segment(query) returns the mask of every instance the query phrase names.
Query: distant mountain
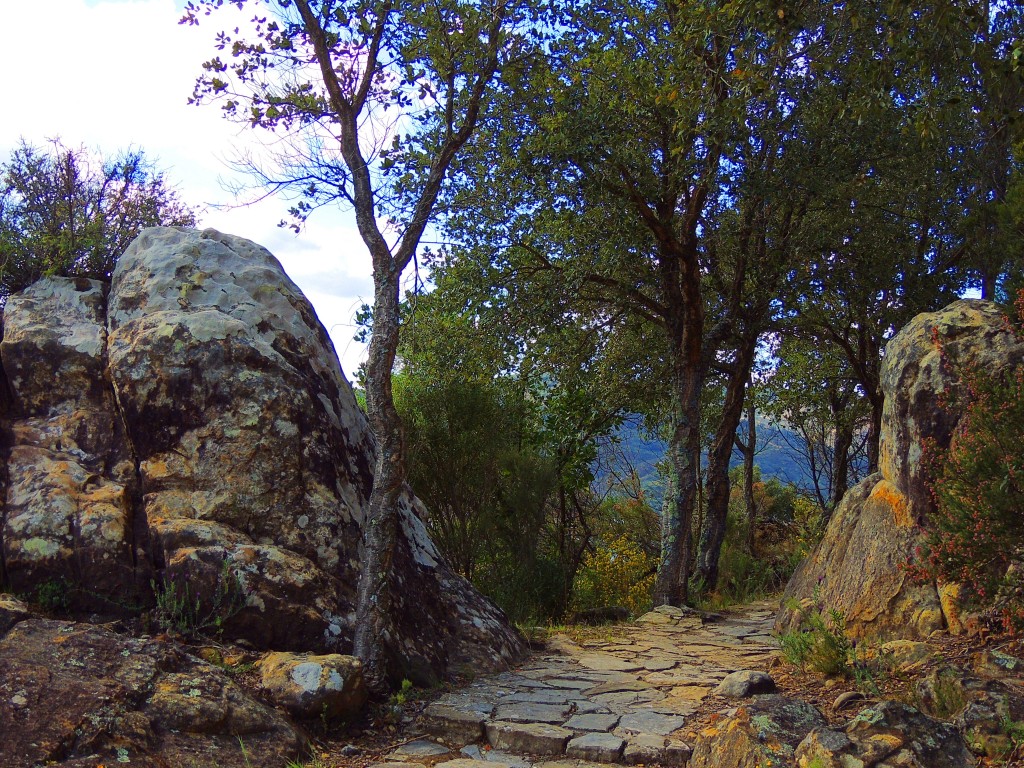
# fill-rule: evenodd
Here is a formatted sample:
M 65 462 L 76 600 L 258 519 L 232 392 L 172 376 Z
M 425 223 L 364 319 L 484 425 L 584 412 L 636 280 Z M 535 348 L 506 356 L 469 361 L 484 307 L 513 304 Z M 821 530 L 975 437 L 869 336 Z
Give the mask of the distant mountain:
M 635 470 L 651 504 L 656 509 L 660 507 L 663 491 L 663 482 L 658 472 L 658 464 L 664 460 L 667 448 L 666 441 L 647 437 L 637 422 L 629 420 L 616 432 L 617 452 L 621 456 L 616 467 L 617 472 L 625 472 L 627 465 Z M 801 487 L 810 487 L 813 481 L 805 468 L 796 463 L 786 441 L 794 442 L 800 439 L 798 435 L 771 422 L 758 420 L 757 425 L 758 452 L 755 461 L 760 470 L 762 478 L 776 478 L 785 483 L 791 483 Z M 595 469 L 596 481 L 601 485 L 612 477 L 612 469 L 598 464 Z M 731 466 L 742 465 L 743 458 L 738 449 L 734 449 Z M 706 454 L 701 461 L 707 461 Z

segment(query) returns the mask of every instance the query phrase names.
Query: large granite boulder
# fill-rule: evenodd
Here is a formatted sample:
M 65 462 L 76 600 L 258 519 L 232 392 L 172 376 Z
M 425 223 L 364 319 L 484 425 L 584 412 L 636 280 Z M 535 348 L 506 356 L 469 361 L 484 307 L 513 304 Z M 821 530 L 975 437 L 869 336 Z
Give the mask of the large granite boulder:
M 813 596 L 826 608 L 843 612 L 849 634 L 854 637 L 920 639 L 939 629 L 959 626 L 948 586 L 916 583 L 903 568 L 922 542 L 932 502 L 921 462 L 927 441 L 946 447 L 962 414 L 949 406 L 949 395 L 960 385 L 956 368 L 970 366 L 996 371 L 1024 360 L 1024 345 L 1008 327 L 1002 312 L 994 303 L 977 300 L 959 300 L 941 311 L 918 315 L 887 344 L 881 374 L 884 403 L 881 429 L 880 472 L 865 479 L 846 494 L 833 515 L 822 540 L 795 572 L 786 589 L 775 629 L 785 632 L 799 627 L 802 610 L 813 610 Z
M 96 601 L 128 611 L 154 601 L 151 589 L 180 599 L 186 589 L 209 611 L 233 594 L 216 622 L 225 635 L 269 650 L 343 654 L 350 651 L 362 526 L 373 478 L 374 442 L 328 337 L 311 306 L 268 251 L 249 241 L 210 230 L 157 228 L 145 230 L 119 260 L 110 287 L 90 281 L 47 278 L 7 302 L 0 353 L 12 399 L 6 406 L 7 465 L 2 543 L 8 578 L 18 591 L 26 592 L 59 576 L 77 608 Z M 398 633 L 387 641 L 396 673 L 423 684 L 465 669 L 481 672 L 503 667 L 522 653 L 522 641 L 501 612 L 448 567 L 426 534 L 420 501 L 407 491 L 400 507 L 401 534 L 392 569 Z

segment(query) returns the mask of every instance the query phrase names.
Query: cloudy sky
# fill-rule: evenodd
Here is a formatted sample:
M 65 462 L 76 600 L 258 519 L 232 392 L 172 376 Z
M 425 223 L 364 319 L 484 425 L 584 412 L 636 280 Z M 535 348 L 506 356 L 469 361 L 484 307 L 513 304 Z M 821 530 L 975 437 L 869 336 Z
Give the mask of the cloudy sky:
M 250 207 L 224 208 L 236 201 L 220 182 L 233 174 L 224 161 L 239 147 L 255 141 L 250 131 L 221 119 L 217 106 L 189 107 L 186 102 L 202 62 L 214 55 L 213 37 L 217 30 L 242 23 L 254 15 L 254 10 L 223 9 L 198 27 L 178 26 L 184 0 L 48 0 L 8 4 L 5 8 L 5 40 L 0 49 L 0 71 L 4 71 L 4 106 L 0 113 L 0 157 L 6 158 L 21 136 L 36 145 L 58 135 L 69 146 L 83 145 L 111 154 L 128 147 L 141 148 L 176 185 L 184 201 L 205 207 L 200 224 L 246 237 L 269 248 L 308 296 L 333 339 L 350 380 L 366 352 L 353 339 L 353 316 L 360 305 L 373 299 L 370 263 L 349 214 L 319 211 L 299 237 L 276 226 L 287 210 L 287 202 L 275 198 Z

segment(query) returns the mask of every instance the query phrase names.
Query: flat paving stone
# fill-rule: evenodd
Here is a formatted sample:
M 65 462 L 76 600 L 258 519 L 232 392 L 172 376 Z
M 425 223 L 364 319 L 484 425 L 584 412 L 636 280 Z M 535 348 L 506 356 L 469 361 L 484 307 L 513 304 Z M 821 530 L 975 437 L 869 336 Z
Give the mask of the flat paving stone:
M 577 714 L 564 723 L 565 728 L 575 731 L 584 731 L 588 732 L 593 731 L 611 731 L 618 723 L 620 716 L 615 714 L 586 713 L 588 714 Z
M 571 739 L 566 746 L 566 755 L 571 758 L 575 758 L 605 763 L 617 763 L 625 745 L 624 739 L 609 733 L 588 733 Z
M 645 733 L 665 736 L 682 727 L 685 723 L 685 717 L 661 714 L 651 711 L 637 711 L 623 715 L 616 730 L 627 733 Z
M 452 760 L 439 763 L 436 764 L 434 768 L 513 768 L 513 764 L 508 764 L 495 761 L 495 762 L 476 760 L 469 758 L 457 758 Z M 421 764 L 418 768 L 422 768 Z
M 549 678 L 546 681 L 550 687 L 576 691 L 584 690 L 593 686 L 593 681 L 570 678 Z
M 646 691 L 651 689 L 651 686 L 646 683 L 636 679 L 613 682 L 603 683 L 583 691 L 583 695 L 588 696 L 594 696 L 609 693 Z
M 429 740 L 421 739 L 400 745 L 388 757 L 389 761 L 393 757 L 400 759 L 420 757 L 432 757 L 447 754 L 452 750 L 450 748 Z
M 430 734 L 455 744 L 465 744 L 477 741 L 484 736 L 484 715 L 476 711 L 466 711 L 436 702 L 429 705 L 424 712 L 423 725 Z
M 511 702 L 507 704 L 499 704 L 494 713 L 494 720 L 524 723 L 537 723 L 560 724 L 566 720 L 570 711 L 570 706 L 567 702 L 563 704 L 552 704 L 525 702 Z
M 483 750 L 479 745 L 473 744 L 465 747 L 461 750 L 461 754 L 470 759 L 491 764 L 498 763 L 513 768 L 531 768 L 532 763 L 525 758 L 498 750 Z
M 573 691 L 565 689 L 552 690 L 547 688 L 545 689 L 534 689 L 516 692 L 504 698 L 501 702 L 523 702 L 547 704 L 566 704 L 572 696 L 578 695 Z
M 520 753 L 543 755 L 564 755 L 565 746 L 574 735 L 572 731 L 559 726 L 537 723 L 524 723 L 493 721 L 486 724 L 487 741 L 496 749 Z
M 627 661 L 611 654 L 586 654 L 581 656 L 578 660 L 581 665 L 590 669 L 601 671 L 615 671 L 628 672 L 638 670 L 642 668 L 639 664 L 631 661 Z

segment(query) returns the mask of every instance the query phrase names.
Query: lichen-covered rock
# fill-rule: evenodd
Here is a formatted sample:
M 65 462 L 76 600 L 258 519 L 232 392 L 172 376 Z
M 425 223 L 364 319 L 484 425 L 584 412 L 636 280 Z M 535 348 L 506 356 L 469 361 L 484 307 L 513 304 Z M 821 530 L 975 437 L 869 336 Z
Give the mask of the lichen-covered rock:
M 906 637 L 925 638 L 933 631 L 944 626 L 940 602 L 934 586 L 915 583 L 903 566 L 921 540 L 921 532 L 907 513 L 907 503 L 900 491 L 877 473 L 866 478 L 848 491 L 833 514 L 822 540 L 797 568 L 786 587 L 775 628 L 780 632 L 797 630 L 801 619 L 800 610 L 837 609 L 845 616 L 847 630 L 852 637 L 893 638 Z M 818 606 L 813 603 L 816 593 Z
M 99 627 L 62 621 L 30 619 L 18 623 L 0 642 L 0 766 L 54 765 L 59 766 L 130 764 L 162 766 L 217 765 L 226 768 L 244 768 L 252 764 L 248 755 L 259 755 L 260 765 L 282 765 L 296 756 L 303 742 L 298 733 L 275 711 L 248 696 L 220 671 L 165 642 L 123 637 Z
M 899 488 L 908 500 L 908 515 L 919 519 L 931 509 L 932 503 L 922 464 L 923 449 L 928 440 L 933 440 L 941 447 L 947 446 L 961 413 L 944 406 L 942 394 L 948 395 L 960 386 L 958 371 L 943 362 L 943 355 L 957 367 L 974 367 L 980 370 L 995 371 L 1024 362 L 1024 345 L 1007 325 L 1004 312 L 995 303 L 979 300 L 959 300 L 937 312 L 920 314 L 904 327 L 887 345 L 881 373 L 881 382 L 884 395 L 879 467 L 884 478 Z
M 943 354 L 958 365 L 997 370 L 1024 361 L 1024 345 L 1006 325 L 1001 310 L 991 302 L 963 299 L 938 312 L 921 314 L 915 318 L 887 344 L 881 375 L 884 404 L 880 436 L 880 472 L 865 479 L 847 493 L 832 516 L 822 541 L 796 571 L 786 589 L 776 627 L 780 632 L 795 629 L 801 617 L 791 606 L 793 601 L 808 606 L 816 589 L 821 603 L 844 614 L 848 632 L 855 637 L 925 639 L 935 629 L 958 628 L 961 620 L 955 613 L 955 585 L 918 584 L 908 577 L 904 567 L 924 539 L 922 527 L 933 504 L 922 466 L 923 451 L 929 440 L 941 447 L 947 446 L 961 414 L 950 408 L 946 396 L 959 385 L 956 371 L 943 361 Z
M 698 734 L 688 766 L 692 768 L 782 768 L 793 765 L 796 748 L 812 729 L 825 727 L 825 720 L 821 713 L 808 702 L 773 694 L 756 697 L 737 709 L 733 715 L 705 728 Z
M 7 458 L 2 544 L 8 579 L 15 590 L 30 593 L 47 584 L 66 593 L 67 602 L 108 611 L 137 606 L 150 576 L 145 554 L 137 547 L 134 515 L 135 469 L 114 404 L 113 392 L 105 369 L 105 327 L 106 285 L 89 279 L 47 278 L 8 299 L 4 314 L 4 331 L 0 352 L 11 395 L 8 412 L 11 443 Z
M 152 599 L 151 582 L 180 598 L 185 584 L 204 612 L 216 612 L 226 592 L 233 600 L 210 617 L 226 636 L 273 650 L 339 654 L 350 651 L 363 518 L 373 480 L 374 440 L 325 332 L 309 304 L 269 252 L 249 241 L 210 230 L 159 228 L 145 230 L 118 261 L 110 288 L 94 281 L 47 279 L 8 299 L 1 352 L 12 399 L 5 406 L 10 438 L 2 544 L 9 580 L 25 594 L 56 578 L 84 608 L 88 599 L 138 608 Z M 447 566 L 425 532 L 420 501 L 407 491 L 400 502 L 400 540 L 391 562 L 397 634 L 384 638 L 397 676 L 428 684 L 458 671 L 486 672 L 505 666 L 522 652 L 524 643 L 500 611 Z
M 845 732 L 855 746 L 855 755 L 867 765 L 882 763 L 909 768 L 968 768 L 976 763 L 959 733 L 952 725 L 930 718 L 912 707 L 898 702 L 887 701 L 862 710 L 846 725 Z
M 825 728 L 814 729 L 798 746 L 795 755 L 798 768 L 848 768 L 852 766 L 878 766 L 884 768 L 967 768 L 976 764 L 962 738 L 951 725 L 930 718 L 913 708 L 890 700 L 862 710 L 846 726 L 843 732 Z
M 320 655 L 279 652 L 266 655 L 260 662 L 263 688 L 274 702 L 281 705 L 295 716 L 304 718 L 321 717 L 329 719 L 353 717 L 359 713 L 366 701 L 368 693 L 363 680 L 361 661 L 353 657 L 338 654 Z

